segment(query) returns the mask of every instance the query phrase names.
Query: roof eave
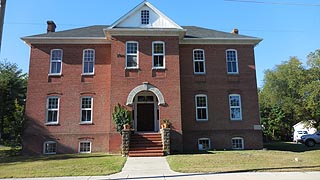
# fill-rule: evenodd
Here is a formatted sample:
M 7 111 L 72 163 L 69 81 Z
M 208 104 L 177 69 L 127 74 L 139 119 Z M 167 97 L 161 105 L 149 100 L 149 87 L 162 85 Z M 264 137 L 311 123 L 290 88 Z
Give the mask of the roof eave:
M 109 41 L 104 37 L 22 37 L 21 39 L 27 44 L 30 46 L 30 45 L 35 44 L 108 44 L 112 43 Z
M 259 44 L 263 39 L 257 38 L 183 38 L 180 42 L 180 44 L 234 44 L 253 45 L 255 46 Z

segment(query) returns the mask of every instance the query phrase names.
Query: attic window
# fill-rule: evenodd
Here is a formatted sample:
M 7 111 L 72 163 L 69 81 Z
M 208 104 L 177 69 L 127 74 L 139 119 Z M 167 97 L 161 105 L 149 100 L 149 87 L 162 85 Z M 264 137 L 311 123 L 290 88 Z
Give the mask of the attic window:
M 149 11 L 147 10 L 142 10 L 141 13 L 141 24 L 149 24 Z

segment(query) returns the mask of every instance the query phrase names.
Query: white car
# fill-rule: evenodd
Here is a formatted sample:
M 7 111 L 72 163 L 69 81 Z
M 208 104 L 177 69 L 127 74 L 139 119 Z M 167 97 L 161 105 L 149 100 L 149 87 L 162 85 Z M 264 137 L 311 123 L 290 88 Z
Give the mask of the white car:
M 295 131 L 293 137 L 293 141 L 296 142 L 300 141 L 301 140 L 301 136 L 309 134 L 308 133 L 308 131 Z
M 314 144 L 320 144 L 320 131 L 315 132 L 317 133 L 305 135 L 301 136 L 301 140 L 298 141 L 302 143 L 309 147 L 312 147 L 316 145 Z

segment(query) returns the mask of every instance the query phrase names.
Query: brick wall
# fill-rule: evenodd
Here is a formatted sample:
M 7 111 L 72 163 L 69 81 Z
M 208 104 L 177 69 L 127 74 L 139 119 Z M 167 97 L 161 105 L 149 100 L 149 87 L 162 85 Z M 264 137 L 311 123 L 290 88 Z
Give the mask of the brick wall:
M 180 45 L 181 90 L 182 114 L 182 119 L 184 138 L 184 150 L 189 151 L 197 150 L 197 139 L 203 137 L 211 138 L 212 148 L 221 149 L 230 149 L 230 144 L 232 136 L 237 136 L 244 137 L 245 141 L 245 148 L 252 149 L 257 149 L 262 148 L 262 142 L 261 131 L 254 131 L 252 126 L 260 124 L 255 68 L 254 55 L 253 46 L 247 45 Z M 208 121 L 196 122 L 195 97 L 196 94 L 206 94 L 208 99 Z M 229 94 L 236 93 L 241 95 L 242 111 L 242 121 L 231 121 L 229 113 Z M 205 51 L 206 75 L 193 75 L 193 49 L 202 49 Z M 226 49 L 237 49 L 239 68 L 239 75 L 228 75 L 226 67 Z

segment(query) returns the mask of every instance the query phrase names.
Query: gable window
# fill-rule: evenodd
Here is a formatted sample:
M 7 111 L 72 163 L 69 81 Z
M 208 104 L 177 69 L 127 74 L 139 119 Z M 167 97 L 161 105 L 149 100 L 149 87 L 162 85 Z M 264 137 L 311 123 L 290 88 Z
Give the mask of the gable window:
M 232 139 L 232 149 L 239 150 L 244 149 L 244 139 L 241 137 L 235 137 L 233 138 Z
M 91 97 L 82 97 L 81 100 L 81 123 L 85 124 L 88 123 L 92 123 L 92 116 L 93 112 L 92 114 L 93 106 L 93 98 Z
M 227 50 L 226 53 L 227 70 L 227 73 L 230 74 L 236 74 L 240 73 L 238 71 L 238 63 L 237 52 L 238 51 L 230 49 L 232 50 Z
M 50 75 L 61 75 L 62 63 L 63 52 L 62 49 L 53 49 L 52 51 L 51 49 L 50 64 Z
M 83 51 L 83 69 L 82 73 L 86 75 L 87 74 L 94 74 L 94 70 L 95 56 L 95 50 L 91 49 L 86 49 L 84 50 Z
M 47 98 L 46 111 L 46 124 L 58 124 L 59 114 L 59 97 L 49 97 Z
M 43 147 L 43 154 L 56 154 L 57 147 L 57 143 L 53 141 L 46 141 L 48 142 L 44 142 Z
M 211 146 L 210 148 L 210 139 L 208 138 L 199 138 L 198 141 L 198 150 L 210 150 Z
M 194 73 L 197 74 L 205 74 L 205 57 L 204 50 L 200 49 L 196 49 L 194 50 L 193 51 L 194 70 Z
M 141 24 L 149 24 L 149 11 L 147 10 L 142 10 L 141 13 Z
M 138 68 L 138 42 L 134 42 L 131 41 L 127 42 L 126 43 L 126 68 Z
M 89 141 L 80 141 L 79 144 L 79 153 L 91 153 L 91 142 Z
M 233 120 L 242 120 L 242 116 L 241 101 L 241 96 L 238 94 L 230 94 L 229 97 L 230 114 L 230 119 Z
M 196 95 L 195 99 L 196 103 L 195 101 L 196 107 L 196 120 L 199 121 L 206 121 L 208 120 L 208 116 L 207 101 L 207 96 L 205 95 Z
M 153 68 L 165 68 L 165 43 L 160 41 L 157 41 L 152 43 L 153 60 Z

